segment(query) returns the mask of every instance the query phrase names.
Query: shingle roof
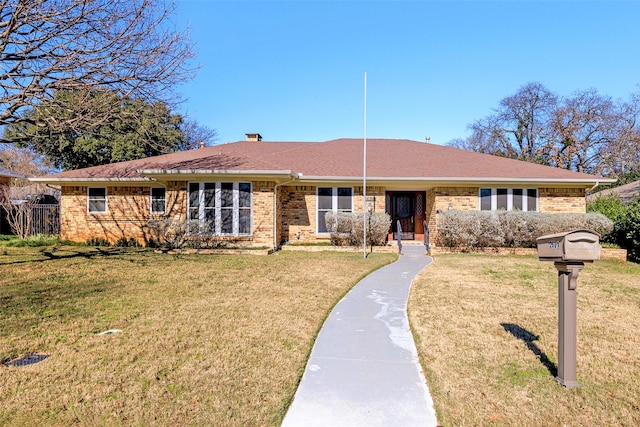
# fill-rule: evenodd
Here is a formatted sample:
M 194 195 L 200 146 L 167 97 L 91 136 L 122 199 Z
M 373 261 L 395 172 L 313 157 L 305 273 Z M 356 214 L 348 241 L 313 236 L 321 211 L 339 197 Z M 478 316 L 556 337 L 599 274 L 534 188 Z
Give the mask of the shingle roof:
M 23 175 L 19 174 L 18 174 L 3 167 L 0 167 L 0 176 L 4 177 L 17 178 L 25 178 Z
M 601 197 L 613 194 L 617 194 L 622 199 L 623 203 L 629 203 L 634 198 L 640 195 L 640 180 L 639 180 L 621 186 L 601 191 L 587 196 L 587 201 L 592 201 L 600 197 Z
M 283 174 L 287 172 L 302 174 L 302 179 L 362 178 L 363 164 L 363 139 L 338 139 L 324 142 L 290 142 L 242 141 L 124 162 L 64 172 L 41 178 L 42 181 L 57 181 L 89 179 L 145 179 L 145 174 L 176 171 L 220 171 L 244 173 L 255 170 L 264 173 Z M 459 181 L 482 180 L 539 180 L 593 183 L 604 180 L 596 176 L 437 145 L 416 141 L 397 139 L 367 139 L 367 176 L 371 179 L 426 179 Z

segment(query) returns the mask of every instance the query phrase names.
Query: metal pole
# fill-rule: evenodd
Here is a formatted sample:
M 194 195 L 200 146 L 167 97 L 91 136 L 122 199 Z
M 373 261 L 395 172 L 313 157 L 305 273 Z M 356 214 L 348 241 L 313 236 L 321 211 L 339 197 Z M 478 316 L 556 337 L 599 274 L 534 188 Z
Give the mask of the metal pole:
M 577 352 L 576 348 L 577 340 L 577 280 L 579 273 L 584 266 L 584 262 L 555 262 L 555 266 L 558 271 L 558 304 L 559 308 L 558 317 L 558 370 L 556 380 L 562 385 L 567 388 L 574 388 L 580 386 L 576 379 L 576 370 Z
M 365 259 L 367 255 L 367 234 L 366 230 L 367 226 L 367 207 L 366 184 L 367 158 L 367 135 L 366 131 L 367 127 L 367 109 L 366 111 L 367 103 L 367 74 L 365 71 L 364 76 L 364 127 L 363 150 L 363 255 Z

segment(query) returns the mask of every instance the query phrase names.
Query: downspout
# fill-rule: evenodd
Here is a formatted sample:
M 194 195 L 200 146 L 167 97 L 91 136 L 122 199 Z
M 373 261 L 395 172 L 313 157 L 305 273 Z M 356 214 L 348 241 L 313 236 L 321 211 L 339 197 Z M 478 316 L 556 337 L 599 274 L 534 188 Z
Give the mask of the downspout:
M 590 193 L 592 191 L 600 185 L 600 182 L 598 181 L 596 181 L 595 185 L 586 191 L 586 194 Z
M 273 222 L 273 247 L 274 251 L 278 249 L 277 222 L 277 193 L 278 189 L 282 186 L 293 182 L 301 177 L 303 173 L 297 173 L 293 175 L 291 180 L 277 184 L 274 186 Z

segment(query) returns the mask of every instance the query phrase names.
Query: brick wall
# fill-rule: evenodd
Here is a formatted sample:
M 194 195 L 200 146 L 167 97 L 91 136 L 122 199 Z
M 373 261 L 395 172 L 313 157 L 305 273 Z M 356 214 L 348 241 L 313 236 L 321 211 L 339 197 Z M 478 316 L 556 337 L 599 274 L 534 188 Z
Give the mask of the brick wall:
M 538 188 L 539 200 L 539 211 L 546 213 L 586 213 L 586 190 L 583 188 Z
M 434 213 L 438 210 L 448 210 L 450 205 L 453 210 L 478 210 L 479 200 L 479 187 L 439 187 L 427 192 L 428 205 L 433 207 L 428 213 L 429 225 L 431 232 L 431 240 L 435 241 L 437 230 L 437 215 Z M 538 211 L 544 213 L 586 213 L 586 190 L 583 188 L 538 188 Z
M 148 220 L 165 218 L 164 214 L 150 214 L 150 186 L 107 186 L 108 202 L 108 212 L 104 214 L 87 214 L 87 186 L 63 186 L 61 201 L 61 238 L 81 242 L 93 237 L 104 238 L 114 243 L 122 237 L 135 239 L 143 243 L 151 237 L 146 226 Z M 278 242 L 307 243 L 326 241 L 328 236 L 316 236 L 316 186 L 283 186 L 278 189 L 278 217 L 276 234 Z M 253 234 L 251 238 L 242 240 L 254 246 L 272 246 L 274 237 L 273 204 L 274 181 L 253 181 L 252 185 L 253 191 Z M 478 210 L 478 187 L 438 187 L 433 189 L 427 189 L 427 218 L 433 241 L 437 232 L 437 210 L 448 210 L 450 204 L 453 210 Z M 585 212 L 585 189 L 539 188 L 539 211 L 551 213 L 576 213 Z M 166 184 L 167 217 L 181 222 L 187 219 L 187 181 L 171 181 Z M 385 212 L 386 196 L 385 187 L 373 186 L 367 188 L 367 197 L 375 197 L 374 211 Z M 363 208 L 362 186 L 354 187 L 354 211 L 361 212 Z
M 169 218 L 176 221 L 185 221 L 187 217 L 187 181 L 171 181 L 166 183 L 166 214 L 150 214 L 150 186 L 106 186 L 108 208 L 106 213 L 87 213 L 87 186 L 62 186 L 61 191 L 61 238 L 82 243 L 91 238 L 102 238 L 114 243 L 123 237 L 127 239 L 133 238 L 142 244 L 154 237 L 146 225 L 149 220 Z M 251 245 L 262 246 L 271 246 L 273 239 L 273 182 L 253 182 L 253 237 L 241 240 Z
M 269 181 L 259 181 L 257 182 L 252 182 L 253 196 L 252 194 L 253 210 L 252 212 L 253 216 L 252 220 L 253 234 L 253 244 L 257 246 L 272 246 L 274 236 L 273 229 L 274 225 L 273 216 L 273 198 L 275 182 Z
M 329 240 L 329 236 L 316 236 L 316 229 L 317 220 L 316 203 L 317 186 L 284 186 L 279 189 L 278 198 L 279 202 L 278 210 L 282 225 L 282 229 L 279 234 L 281 243 L 285 242 L 296 243 L 315 243 Z M 367 199 L 375 198 L 373 205 L 374 212 L 385 212 L 385 187 L 367 187 Z M 363 193 L 363 186 L 353 187 L 353 203 L 355 212 L 362 212 L 364 204 Z

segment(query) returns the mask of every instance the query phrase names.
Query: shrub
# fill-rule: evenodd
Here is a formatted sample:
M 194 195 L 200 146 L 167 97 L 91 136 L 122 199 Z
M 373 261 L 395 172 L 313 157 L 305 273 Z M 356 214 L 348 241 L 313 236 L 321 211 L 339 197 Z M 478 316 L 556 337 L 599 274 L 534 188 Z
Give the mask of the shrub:
M 152 235 L 148 240 L 156 247 L 160 246 L 170 250 L 172 249 L 193 248 L 197 249 L 206 248 L 217 248 L 225 246 L 229 241 L 222 238 L 206 232 L 210 227 L 200 225 L 199 221 L 179 221 L 168 219 L 162 220 L 152 220 L 147 223 L 147 227 Z
M 635 262 L 640 262 L 640 199 L 636 199 L 627 206 L 623 215 L 619 218 L 615 228 L 614 234 L 617 242 L 620 246 L 628 250 L 628 260 Z
M 437 244 L 452 249 L 459 249 L 467 251 L 480 248 L 503 247 L 535 247 L 537 238 L 543 235 L 578 229 L 588 229 L 601 234 L 609 233 L 613 228 L 613 223 L 603 215 L 598 213 L 578 214 L 546 214 L 534 212 L 510 211 L 446 211 L 439 214 Z
M 136 240 L 137 239 L 131 238 L 127 239 L 126 237 L 122 237 L 116 242 L 115 246 L 118 247 L 141 247 L 140 243 Z
M 332 230 L 331 235 L 331 244 L 339 246 L 349 245 L 354 246 L 362 246 L 363 242 L 364 228 L 364 213 L 326 212 L 325 218 L 327 229 Z M 380 212 L 375 212 L 367 215 L 367 244 L 372 247 L 385 245 L 391 224 L 391 220 L 388 214 Z
M 95 246 L 100 247 L 104 246 L 106 247 L 111 246 L 111 244 L 107 239 L 100 237 L 92 237 L 87 239 L 85 243 L 86 243 L 87 246 Z

